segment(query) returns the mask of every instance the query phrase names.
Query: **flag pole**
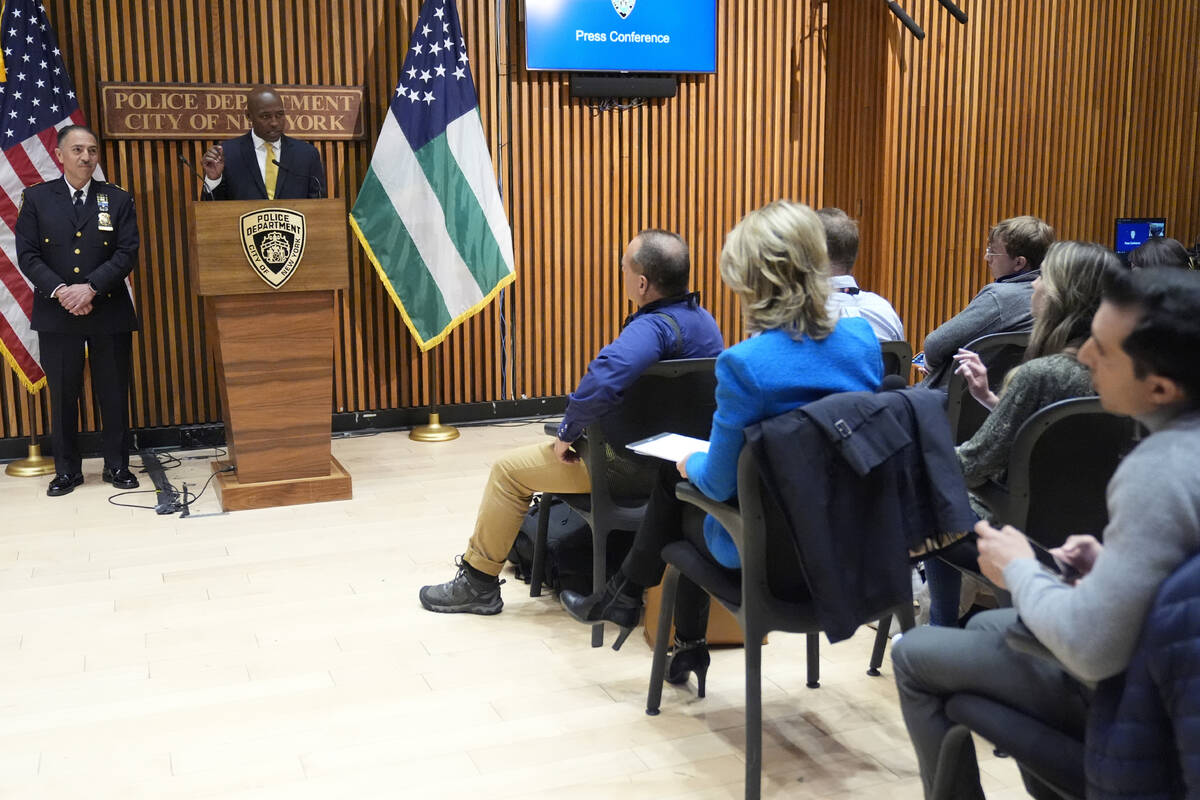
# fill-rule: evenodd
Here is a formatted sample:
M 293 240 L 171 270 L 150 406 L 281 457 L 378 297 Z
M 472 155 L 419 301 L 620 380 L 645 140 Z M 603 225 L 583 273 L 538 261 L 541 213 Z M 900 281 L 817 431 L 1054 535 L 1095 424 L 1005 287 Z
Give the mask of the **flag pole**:
M 433 389 L 428 424 L 414 427 L 409 436 L 411 440 L 423 442 L 440 442 L 449 441 L 459 438 L 460 432 L 452 426 L 448 426 L 440 424 L 440 415 L 436 410 L 440 403 L 440 359 L 435 356 L 433 360 Z
M 27 393 L 28 413 L 30 428 L 30 443 L 28 449 L 28 456 L 24 459 L 17 460 L 9 463 L 5 471 L 7 475 L 15 477 L 35 477 L 55 473 L 55 464 L 53 459 L 42 455 L 40 446 L 37 442 L 35 409 L 33 397 L 33 393 Z

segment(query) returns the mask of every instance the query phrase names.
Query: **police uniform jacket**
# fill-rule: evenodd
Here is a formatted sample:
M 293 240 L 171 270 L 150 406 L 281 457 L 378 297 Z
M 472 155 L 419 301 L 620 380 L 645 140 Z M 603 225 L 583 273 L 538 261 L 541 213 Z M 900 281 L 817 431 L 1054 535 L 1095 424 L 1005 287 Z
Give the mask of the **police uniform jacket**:
M 42 332 L 86 334 L 116 333 L 138 330 L 138 319 L 124 280 L 134 269 L 140 240 L 132 196 L 116 185 L 98 180 L 92 180 L 83 210 L 77 218 L 72 201 L 72 191 L 64 177 L 26 188 L 15 228 L 19 268 L 34 285 L 32 329 Z M 50 294 L 62 283 L 69 284 L 90 283 L 97 292 L 91 313 L 80 316 L 71 315 Z M 100 230 L 101 199 L 106 198 L 113 231 Z

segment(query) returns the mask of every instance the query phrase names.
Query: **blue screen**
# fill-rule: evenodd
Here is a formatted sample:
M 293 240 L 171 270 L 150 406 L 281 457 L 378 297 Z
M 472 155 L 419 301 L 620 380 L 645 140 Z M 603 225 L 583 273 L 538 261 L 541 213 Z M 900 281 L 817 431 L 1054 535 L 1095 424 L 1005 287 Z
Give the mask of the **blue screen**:
M 716 0 L 525 0 L 527 68 L 533 70 L 636 72 L 714 72 L 716 63 Z
M 1122 254 L 1130 252 L 1138 247 L 1150 238 L 1164 236 L 1166 220 L 1162 218 L 1127 218 L 1116 220 L 1115 247 L 1115 252 Z

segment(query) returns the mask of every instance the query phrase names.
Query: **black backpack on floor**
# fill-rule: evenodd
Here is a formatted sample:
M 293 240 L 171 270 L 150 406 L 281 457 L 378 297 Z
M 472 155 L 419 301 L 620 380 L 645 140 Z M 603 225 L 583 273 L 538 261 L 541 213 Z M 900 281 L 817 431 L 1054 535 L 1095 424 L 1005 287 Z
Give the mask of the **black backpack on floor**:
M 552 497 L 549 503 L 549 519 L 544 585 L 557 592 L 567 589 L 586 595 L 592 593 L 592 538 L 590 529 L 585 520 L 558 497 Z M 507 558 L 516 567 L 517 577 L 528 585 L 531 580 L 534 546 L 542 497 L 536 495 Z M 609 538 L 607 555 L 608 567 L 606 579 L 616 572 L 632 544 L 632 533 L 616 532 Z

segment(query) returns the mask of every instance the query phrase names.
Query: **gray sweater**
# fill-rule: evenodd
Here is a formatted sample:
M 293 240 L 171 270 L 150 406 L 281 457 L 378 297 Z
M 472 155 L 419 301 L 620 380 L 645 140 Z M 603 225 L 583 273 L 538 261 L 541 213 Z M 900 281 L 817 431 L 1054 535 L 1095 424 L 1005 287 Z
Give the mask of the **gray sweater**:
M 975 435 L 956 449 L 968 488 L 977 486 L 990 479 L 1002 480 L 1008 465 L 1010 451 L 1020 428 L 1034 413 L 1058 401 L 1095 395 L 1088 370 L 1070 355 L 1057 354 L 1031 360 L 1015 369 L 997 404 Z
M 930 333 L 924 341 L 924 354 L 929 375 L 921 385 L 928 388 L 946 390 L 954 365 L 952 357 L 958 350 L 981 336 L 998 333 L 1031 331 L 1033 326 L 1031 303 L 1033 281 L 1041 274 L 1039 269 L 1017 275 L 1006 277 L 985 286 L 963 310 Z
M 1108 485 L 1107 502 L 1110 520 L 1103 534 L 1104 548 L 1089 574 L 1072 588 L 1045 570 L 1033 559 L 1013 560 L 1004 571 L 1004 579 L 1013 596 L 1014 606 L 1037 639 L 1071 672 L 1084 680 L 1098 681 L 1122 672 L 1129 663 L 1146 615 L 1162 582 L 1182 563 L 1200 550 L 1200 410 L 1177 416 L 1141 419 L 1153 432 L 1122 461 Z

